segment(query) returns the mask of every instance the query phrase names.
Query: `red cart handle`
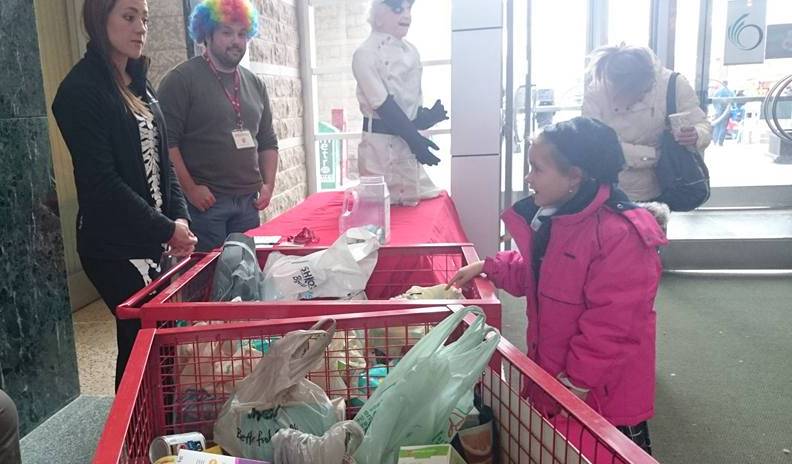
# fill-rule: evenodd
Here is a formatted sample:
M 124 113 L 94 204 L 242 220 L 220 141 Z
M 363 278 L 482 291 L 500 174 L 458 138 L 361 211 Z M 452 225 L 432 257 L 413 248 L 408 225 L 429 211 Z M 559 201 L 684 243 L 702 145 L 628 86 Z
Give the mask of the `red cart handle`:
M 140 310 L 142 306 L 171 283 L 175 277 L 183 273 L 206 257 L 210 253 L 197 252 L 182 260 L 165 273 L 140 290 L 135 293 L 117 307 L 115 313 L 117 318 L 122 319 L 140 319 Z

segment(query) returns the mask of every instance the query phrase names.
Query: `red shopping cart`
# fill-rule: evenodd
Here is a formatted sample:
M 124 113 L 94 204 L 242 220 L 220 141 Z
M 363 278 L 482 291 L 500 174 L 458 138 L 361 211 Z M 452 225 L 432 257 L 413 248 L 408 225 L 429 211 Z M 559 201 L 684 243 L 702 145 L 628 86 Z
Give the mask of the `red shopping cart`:
M 125 463 L 148 464 L 148 445 L 157 436 L 196 430 L 209 431 L 221 408 L 233 390 L 235 383 L 251 372 L 255 357 L 247 347 L 266 345 L 290 331 L 309 328 L 318 321 L 314 317 L 234 323 L 210 326 L 156 329 L 145 329 L 140 331 L 93 460 L 94 464 Z M 503 338 L 477 386 L 484 403 L 492 408 L 496 421 L 498 452 L 501 463 L 657 463 L 653 459 Z M 450 315 L 457 307 L 436 307 L 336 315 L 336 334 L 342 343 L 327 350 L 321 368 L 311 374 L 311 379 L 319 385 L 330 385 L 331 377 L 349 375 L 349 371 L 337 369 L 339 359 L 348 365 L 362 354 L 367 363 L 382 363 L 381 356 L 397 358 L 417 341 L 418 336 Z M 558 403 L 562 413 L 550 418 L 544 416 L 531 406 L 531 399 L 520 397 L 521 386 L 528 379 Z M 329 396 L 346 398 L 350 419 L 356 412 L 353 399 L 371 393 L 368 386 L 362 389 L 348 380 L 346 389 L 328 389 Z M 212 385 L 212 394 L 192 395 L 188 404 L 182 401 L 185 386 Z M 216 369 L 200 369 L 199 364 L 215 364 Z M 372 346 L 386 347 L 385 351 L 369 350 Z M 185 370 L 191 366 L 193 374 L 186 377 Z M 242 349 L 227 349 L 230 344 Z
M 463 292 L 463 300 L 390 300 L 390 298 L 402 294 L 414 285 L 425 287 L 446 283 L 462 266 L 480 260 L 472 244 L 426 244 L 406 246 L 386 246 L 379 249 L 378 261 L 366 288 L 367 300 L 327 300 L 252 302 L 210 302 L 214 273 L 220 253 L 196 254 L 178 264 L 172 270 L 133 295 L 116 309 L 118 317 L 124 319 L 140 319 L 143 328 L 172 327 L 179 321 L 184 321 L 179 325 L 190 325 L 199 321 L 234 321 L 285 318 L 424 307 L 451 304 L 474 305 L 483 308 L 491 326 L 501 328 L 501 306 L 492 283 L 482 278 L 475 279 Z M 276 251 L 289 255 L 307 255 L 327 247 L 275 247 L 256 250 L 259 262 L 262 267 L 271 252 Z

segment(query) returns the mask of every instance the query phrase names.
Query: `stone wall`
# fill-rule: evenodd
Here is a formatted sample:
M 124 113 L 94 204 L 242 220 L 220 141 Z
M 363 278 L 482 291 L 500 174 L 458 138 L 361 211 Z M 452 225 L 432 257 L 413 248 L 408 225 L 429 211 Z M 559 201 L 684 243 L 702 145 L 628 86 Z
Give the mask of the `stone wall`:
M 274 117 L 274 127 L 279 140 L 280 150 L 280 157 L 275 192 L 270 205 L 263 213 L 262 220 L 268 220 L 280 214 L 299 203 L 307 196 L 308 190 L 307 170 L 303 134 L 303 120 L 302 87 L 299 77 L 267 76 L 263 76 L 268 90 Z
M 189 13 L 185 14 L 182 0 L 148 0 L 149 12 L 149 30 L 145 52 L 151 59 L 151 67 L 149 73 L 149 78 L 156 89 L 160 81 L 169 70 L 188 58 L 185 25 L 185 18 Z
M 356 95 L 356 83 L 351 69 L 353 52 L 369 36 L 371 28 L 368 22 L 370 0 L 341 0 L 331 5 L 320 5 L 315 8 L 316 42 L 316 66 L 320 69 L 338 68 L 339 72 L 322 73 L 317 79 L 318 121 L 332 123 L 332 110 L 343 109 L 346 126 L 345 131 L 360 131 L 362 126 L 362 117 Z M 341 142 L 344 155 L 341 168 L 345 179 L 357 179 L 357 150 L 358 140 L 345 140 Z
M 300 47 L 298 18 L 296 4 L 289 0 L 254 0 L 260 14 L 260 28 L 259 35 L 251 40 L 249 47 L 250 68 L 265 81 L 273 112 L 274 128 L 279 140 L 280 158 L 275 192 L 270 205 L 263 213 L 262 220 L 268 220 L 292 207 L 304 199 L 308 192 L 306 161 L 304 142 L 302 86 L 300 72 Z
M 53 174 L 47 115 L 34 7 L 30 0 L 3 0 L 0 4 L 0 104 L 0 231 L 0 378 L 0 388 L 7 392 L 17 405 L 23 435 L 77 396 L 79 392 L 74 337 L 69 301 L 59 212 Z
M 369 36 L 371 28 L 367 22 L 370 0 L 342 0 L 333 5 L 320 5 L 315 8 L 316 40 L 316 67 L 321 68 L 338 67 L 341 72 L 320 75 L 318 81 L 319 119 L 330 122 L 332 108 L 344 108 L 348 122 L 356 119 L 362 121 L 358 108 L 358 104 L 355 94 L 355 81 L 351 69 L 353 52 Z

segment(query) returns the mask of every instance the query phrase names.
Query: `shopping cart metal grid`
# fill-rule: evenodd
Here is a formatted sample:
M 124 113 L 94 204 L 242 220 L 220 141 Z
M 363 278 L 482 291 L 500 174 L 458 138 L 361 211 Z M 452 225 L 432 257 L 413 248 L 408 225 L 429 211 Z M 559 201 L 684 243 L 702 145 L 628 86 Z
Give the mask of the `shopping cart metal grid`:
M 148 446 L 156 436 L 201 430 L 210 440 L 213 422 L 237 382 L 249 374 L 267 346 L 290 331 L 311 328 L 317 321 L 317 317 L 307 317 L 193 327 L 141 330 L 97 448 L 93 463 L 148 463 Z M 501 463 L 656 463 L 653 459 L 503 338 L 477 386 L 485 404 L 494 410 Z M 356 384 L 355 366 L 391 366 L 425 333 L 460 306 L 447 306 L 335 315 L 337 333 L 319 368 L 310 375 L 311 380 L 325 388 L 331 398 L 341 397 L 346 400 L 348 418 L 354 417 L 362 400 L 371 394 L 370 383 Z M 528 379 L 558 403 L 561 413 L 549 418 L 531 406 L 531 398 L 521 397 L 522 386 Z M 454 339 L 473 320 L 469 317 L 448 340 Z

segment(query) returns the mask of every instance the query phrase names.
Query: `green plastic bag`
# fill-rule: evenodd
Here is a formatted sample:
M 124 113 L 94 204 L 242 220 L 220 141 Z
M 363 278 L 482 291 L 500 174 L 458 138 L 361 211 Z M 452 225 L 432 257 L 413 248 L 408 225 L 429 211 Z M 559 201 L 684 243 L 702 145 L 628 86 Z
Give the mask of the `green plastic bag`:
M 356 416 L 355 420 L 366 431 L 363 442 L 354 456 L 358 464 L 391 464 L 397 462 L 400 446 L 449 443 L 473 406 L 473 387 L 480 377 L 500 341 L 499 331 L 485 323 L 485 315 L 481 308 L 472 306 L 455 313 L 441 322 L 417 343 L 390 372 Z M 456 341 L 444 346 L 446 340 L 468 314 L 476 315 L 475 321 Z

